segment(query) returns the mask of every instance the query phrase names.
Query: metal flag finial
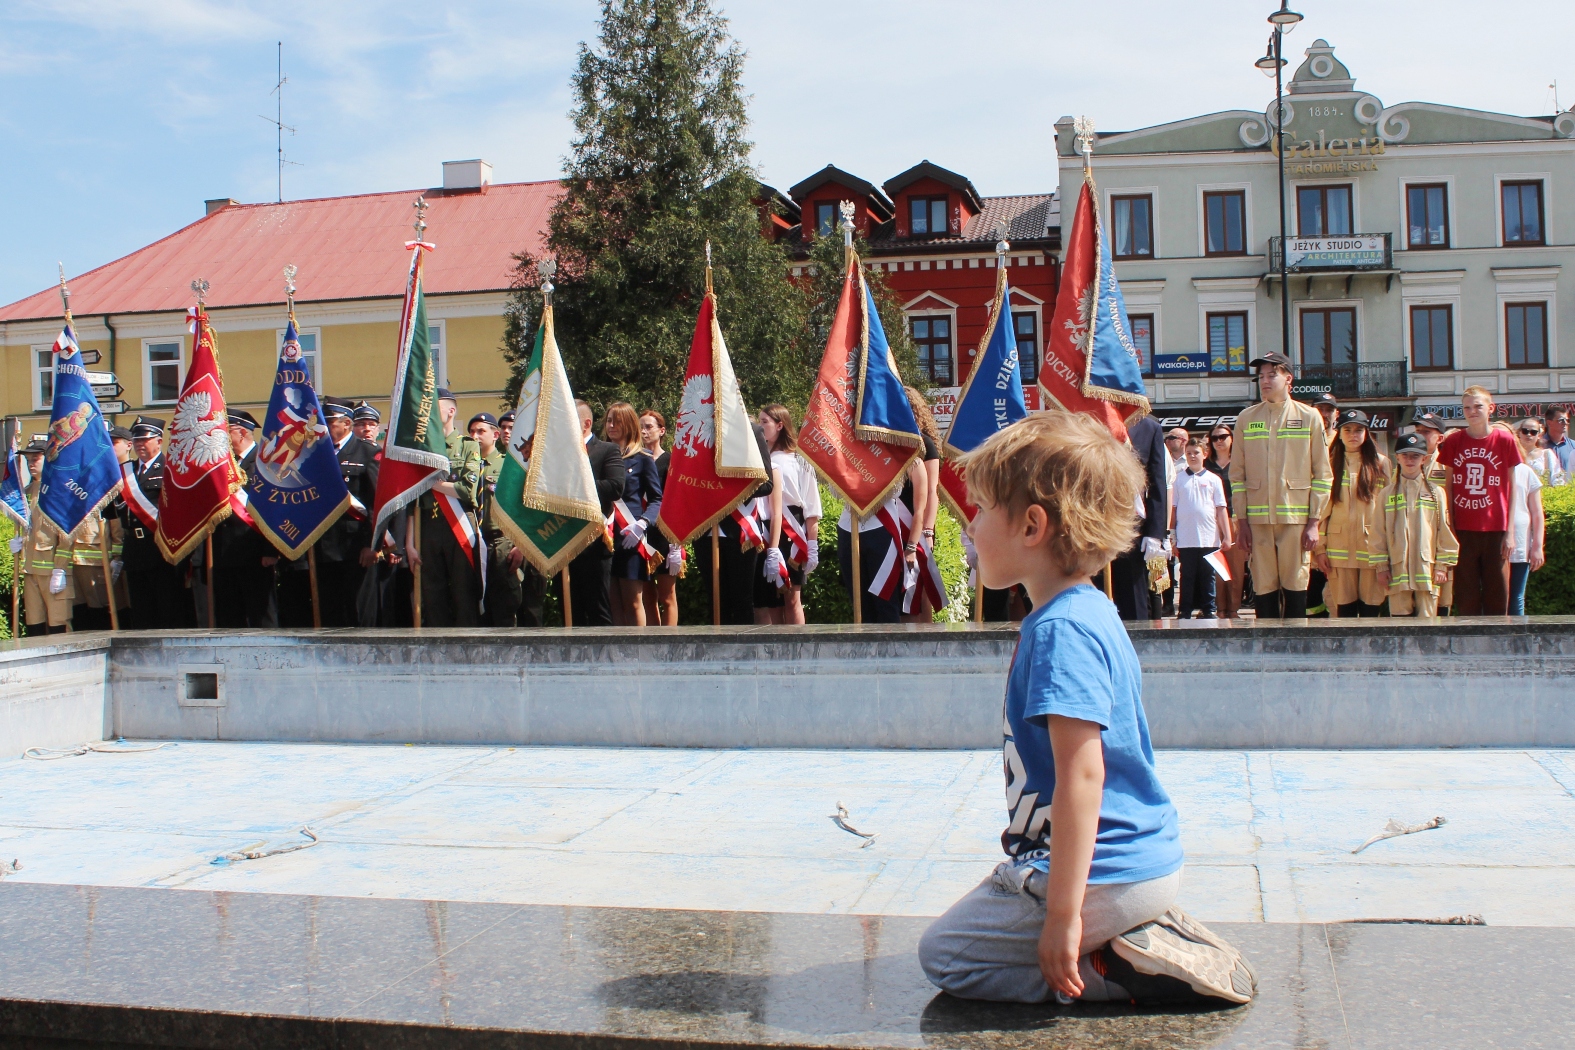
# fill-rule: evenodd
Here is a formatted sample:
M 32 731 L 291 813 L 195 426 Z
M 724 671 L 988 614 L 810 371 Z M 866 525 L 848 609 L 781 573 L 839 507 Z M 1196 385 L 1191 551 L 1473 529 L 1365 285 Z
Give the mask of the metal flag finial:
M 293 299 L 296 291 L 295 278 L 298 271 L 294 264 L 287 264 L 283 270 L 288 311 L 293 315 Z
M 203 278 L 198 278 L 190 281 L 190 287 L 196 296 L 197 300 L 197 304 L 199 308 L 205 307 L 205 298 L 210 288 L 209 282 Z
M 1074 122 L 1074 128 L 1078 151 L 1084 155 L 1085 168 L 1090 166 L 1095 140 L 1095 125 L 1091 118 L 1084 116 L 1079 116 Z
M 714 295 L 712 271 L 712 248 L 711 241 L 707 239 L 704 246 L 705 258 L 705 281 L 706 295 Z
M 57 263 L 59 270 L 59 284 L 63 307 L 63 314 L 66 325 L 70 324 L 72 320 L 70 305 L 70 291 L 67 283 L 62 261 Z
M 548 257 L 538 261 L 537 269 L 541 279 L 541 289 L 544 299 L 544 306 L 549 305 L 554 286 L 552 280 L 557 268 L 556 258 Z
M 996 223 L 995 230 L 997 241 L 995 249 L 998 256 L 1003 255 L 1011 248 L 1007 238 L 1009 231 L 1009 224 L 1003 220 Z
M 851 248 L 853 243 L 855 204 L 851 201 L 844 200 L 840 202 L 839 207 L 841 218 L 840 226 L 843 232 L 845 246 Z
M 425 214 L 429 206 L 422 193 L 412 205 L 416 212 L 416 219 L 414 224 L 415 238 L 417 242 L 421 242 L 428 225 L 425 221 Z

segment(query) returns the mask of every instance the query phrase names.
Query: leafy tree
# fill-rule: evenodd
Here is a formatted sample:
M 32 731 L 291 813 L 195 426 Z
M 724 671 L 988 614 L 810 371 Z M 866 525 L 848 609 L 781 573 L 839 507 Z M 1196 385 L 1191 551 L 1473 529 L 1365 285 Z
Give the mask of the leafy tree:
M 705 242 L 712 241 L 719 316 L 744 396 L 753 405 L 784 398 L 804 356 L 805 301 L 789 280 L 789 261 L 783 248 L 763 237 L 757 175 L 751 163 L 742 72 L 744 52 L 728 35 L 726 20 L 705 0 L 604 0 L 597 44 L 582 44 L 572 82 L 575 137 L 565 165 L 564 195 L 551 213 L 546 250 L 558 259 L 554 298 L 557 335 L 575 392 L 599 409 L 615 399 L 658 408 L 674 418 L 704 285 Z M 534 256 L 519 253 L 502 350 L 513 371 L 504 399 L 513 404 L 542 305 Z
M 808 312 L 809 341 L 813 349 L 813 361 L 808 367 L 802 399 L 788 403 L 801 407 L 806 401 L 828 337 L 839 299 L 843 282 L 845 250 L 842 237 L 838 235 L 815 237 L 808 244 L 809 277 L 804 288 L 809 301 Z M 926 384 L 919 367 L 918 353 L 901 302 L 887 283 L 884 270 L 870 270 L 866 263 L 865 278 L 874 295 L 883 327 L 904 381 L 922 392 Z M 868 245 L 864 238 L 855 233 L 854 248 L 862 260 L 867 256 Z

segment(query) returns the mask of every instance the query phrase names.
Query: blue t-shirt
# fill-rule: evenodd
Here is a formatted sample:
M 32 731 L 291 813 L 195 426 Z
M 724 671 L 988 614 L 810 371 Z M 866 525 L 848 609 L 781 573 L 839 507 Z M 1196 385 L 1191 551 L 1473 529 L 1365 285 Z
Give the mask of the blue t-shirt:
M 1183 863 L 1176 809 L 1157 777 L 1146 718 L 1141 703 L 1141 666 L 1114 605 L 1093 586 L 1081 585 L 1064 591 L 1025 618 L 1008 679 L 1005 703 L 1004 767 L 1009 824 L 1001 839 L 1007 853 L 1048 871 L 1051 800 L 1057 783 L 1047 719 L 1054 714 L 1101 725 L 1105 779 L 1089 883 L 1131 883 L 1161 877 L 1179 870 Z

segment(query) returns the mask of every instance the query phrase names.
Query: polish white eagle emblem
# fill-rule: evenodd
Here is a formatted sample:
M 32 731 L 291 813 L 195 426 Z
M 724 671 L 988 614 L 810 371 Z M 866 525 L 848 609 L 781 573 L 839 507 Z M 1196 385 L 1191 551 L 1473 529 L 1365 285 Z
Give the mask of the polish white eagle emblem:
M 686 381 L 676 422 L 675 448 L 683 451 L 686 456 L 692 457 L 715 448 L 713 384 L 711 375 L 694 375 Z

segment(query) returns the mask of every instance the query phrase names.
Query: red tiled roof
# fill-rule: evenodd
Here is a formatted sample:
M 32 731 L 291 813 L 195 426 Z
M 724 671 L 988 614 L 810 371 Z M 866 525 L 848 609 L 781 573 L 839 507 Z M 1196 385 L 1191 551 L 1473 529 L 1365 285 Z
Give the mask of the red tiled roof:
M 485 191 L 420 190 L 225 207 L 149 246 L 70 280 L 72 313 L 83 315 L 184 310 L 193 303 L 190 281 L 199 276 L 209 280 L 208 305 L 214 308 L 283 303 L 283 266 L 297 265 L 298 302 L 330 301 L 401 296 L 409 263 L 404 244 L 413 237 L 413 200 L 424 191 L 429 205 L 426 238 L 437 246 L 425 264 L 425 289 L 432 294 L 502 290 L 508 288 L 515 251 L 541 249 L 550 210 L 563 190 L 555 181 L 490 185 Z M 0 309 L 0 322 L 61 317 L 58 289 L 52 287 Z

